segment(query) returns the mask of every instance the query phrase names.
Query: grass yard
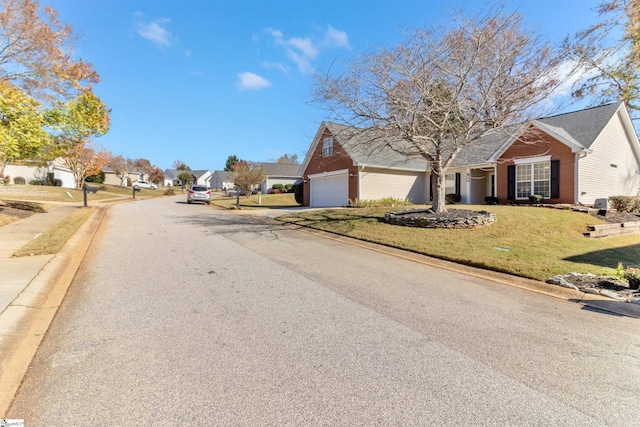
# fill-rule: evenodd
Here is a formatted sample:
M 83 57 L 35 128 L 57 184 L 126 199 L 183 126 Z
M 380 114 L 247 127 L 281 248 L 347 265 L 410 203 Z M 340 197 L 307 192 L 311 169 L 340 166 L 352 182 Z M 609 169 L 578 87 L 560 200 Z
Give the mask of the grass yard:
M 300 206 L 296 202 L 293 193 L 287 193 L 285 194 L 260 194 L 252 195 L 248 197 L 240 196 L 240 207 L 243 209 L 263 209 L 276 208 L 295 207 Z M 211 203 L 216 206 L 228 209 L 232 209 L 236 207 L 236 198 L 229 197 L 224 195 L 220 197 L 212 197 Z
M 399 210 L 391 208 L 371 208 L 305 211 L 279 217 L 279 220 L 448 260 L 464 264 L 545 281 L 554 275 L 572 272 L 615 275 L 619 261 L 626 265 L 640 265 L 640 235 L 625 236 L 602 239 L 590 239 L 583 236 L 589 225 L 602 223 L 602 221 L 585 213 L 545 208 L 517 206 L 461 206 L 461 209 L 486 210 L 497 214 L 497 222 L 489 226 L 465 230 L 427 229 L 397 226 L 380 222 L 385 213 Z
M 49 186 L 19 185 L 10 185 L 12 186 L 0 187 L 0 199 L 9 200 L 32 200 L 58 202 L 83 202 L 83 191 L 79 190 L 59 187 Z M 92 186 L 102 186 L 107 189 L 101 190 L 94 194 L 92 193 L 87 194 L 88 202 L 95 201 L 108 201 L 108 199 L 121 200 L 124 196 L 132 197 L 132 188 L 88 183 Z M 142 189 L 136 194 L 136 198 L 140 198 L 159 197 L 164 195 L 164 188 L 156 190 Z
M 67 241 L 82 225 L 86 220 L 95 210 L 91 208 L 79 209 L 67 218 L 46 232 L 42 234 L 36 239 L 32 240 L 14 254 L 17 257 L 34 255 L 53 254 L 57 253 Z

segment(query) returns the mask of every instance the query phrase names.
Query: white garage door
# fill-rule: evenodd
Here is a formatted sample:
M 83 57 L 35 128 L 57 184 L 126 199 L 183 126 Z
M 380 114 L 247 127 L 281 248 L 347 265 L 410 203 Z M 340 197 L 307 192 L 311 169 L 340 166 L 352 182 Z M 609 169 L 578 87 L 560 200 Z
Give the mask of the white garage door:
M 344 206 L 348 204 L 348 173 L 343 174 L 333 175 L 328 176 L 314 177 L 310 179 L 310 203 L 311 207 L 331 207 Z

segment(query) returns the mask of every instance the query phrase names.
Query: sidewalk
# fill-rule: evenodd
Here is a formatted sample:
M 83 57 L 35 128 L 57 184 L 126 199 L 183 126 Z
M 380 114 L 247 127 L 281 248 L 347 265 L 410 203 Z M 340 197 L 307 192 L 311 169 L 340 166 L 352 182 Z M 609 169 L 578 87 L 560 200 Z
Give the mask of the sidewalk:
M 0 388 L 0 420 L 5 416 L 22 381 L 24 375 L 43 339 L 49 326 L 62 302 L 67 291 L 105 213 L 105 208 L 96 210 L 56 255 L 49 255 L 12 258 L 12 254 L 40 234 L 47 231 L 65 219 L 81 207 L 75 204 L 52 207 L 45 213 L 37 213 L 4 226 L 0 228 Z
M 45 232 L 68 217 L 81 207 L 64 205 L 51 208 L 45 213 L 36 213 L 27 218 L 21 219 L 0 228 L 0 314 L 4 311 L 38 274 L 44 266 L 50 262 L 54 255 L 41 255 L 28 257 L 12 258 L 13 253 L 40 234 Z

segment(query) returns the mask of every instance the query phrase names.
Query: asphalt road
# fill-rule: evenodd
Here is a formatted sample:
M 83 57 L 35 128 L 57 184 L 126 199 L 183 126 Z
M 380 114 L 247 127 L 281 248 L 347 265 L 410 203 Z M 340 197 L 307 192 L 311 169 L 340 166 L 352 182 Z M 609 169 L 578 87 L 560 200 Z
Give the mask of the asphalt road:
M 25 419 L 27 425 L 155 425 L 293 425 L 357 426 L 362 425 L 616 425 L 637 425 L 640 421 L 640 321 L 585 309 L 581 305 L 425 265 L 274 224 L 201 205 L 187 205 L 180 197 L 113 205 L 65 301 L 27 375 L 8 417 Z

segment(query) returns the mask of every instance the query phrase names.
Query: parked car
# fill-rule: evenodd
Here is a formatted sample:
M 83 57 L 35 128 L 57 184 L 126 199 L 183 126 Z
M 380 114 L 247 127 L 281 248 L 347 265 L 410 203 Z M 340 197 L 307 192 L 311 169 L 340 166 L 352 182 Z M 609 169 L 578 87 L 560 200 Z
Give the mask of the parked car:
M 197 201 L 205 203 L 210 205 L 211 192 L 206 186 L 192 185 L 189 189 L 187 195 L 187 203 L 190 204 Z
M 137 190 L 141 189 L 141 188 L 157 190 L 157 188 L 156 184 L 143 181 L 136 181 L 132 183 L 133 188 Z

